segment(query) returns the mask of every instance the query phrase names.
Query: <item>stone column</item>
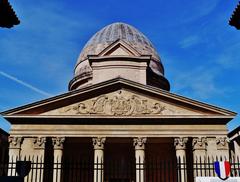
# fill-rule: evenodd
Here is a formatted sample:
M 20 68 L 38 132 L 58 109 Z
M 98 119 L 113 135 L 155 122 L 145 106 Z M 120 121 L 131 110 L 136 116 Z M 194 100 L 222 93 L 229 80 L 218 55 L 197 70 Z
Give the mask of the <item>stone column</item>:
M 217 150 L 217 156 L 221 158 L 220 159 L 222 158 L 222 160 L 229 160 L 229 139 L 226 137 L 218 137 L 216 138 Z
M 240 159 L 240 143 L 239 145 L 240 142 L 239 142 L 236 140 L 233 141 L 234 148 L 234 152 L 235 158 L 239 157 Z
M 20 137 L 11 136 L 8 138 L 9 144 L 9 163 L 8 176 L 17 176 L 16 172 L 15 168 L 16 170 L 16 161 L 20 159 L 21 146 L 23 139 L 24 138 Z
M 133 143 L 135 148 L 135 152 L 136 166 L 136 182 L 145 182 L 144 168 L 145 160 L 145 144 L 147 140 L 147 138 L 143 137 L 133 138 Z
M 178 170 L 178 181 L 187 182 L 187 174 L 186 151 L 186 145 L 188 141 L 188 138 L 186 137 L 178 137 L 180 138 L 175 138 L 174 140 L 174 144 L 176 151 L 176 155 L 178 164 L 180 168 L 180 170 Z
M 44 165 L 44 156 L 45 148 L 46 138 L 44 137 L 37 137 L 32 139 L 33 143 L 34 154 L 33 155 L 33 161 L 32 168 L 35 169 L 33 168 L 37 169 L 30 172 L 29 176 L 31 179 L 31 177 L 38 182 L 42 182 L 43 181 Z M 32 172 L 33 174 L 30 173 Z
M 53 145 L 54 149 L 54 163 L 53 178 L 53 182 L 60 182 L 61 180 L 61 172 L 62 162 L 63 148 L 63 144 L 65 140 L 65 137 L 54 137 L 56 138 L 52 138 Z
M 105 137 L 97 137 L 92 139 L 94 148 L 94 182 L 103 182 L 104 180 L 104 146 L 106 139 Z
M 207 138 L 205 137 L 196 137 L 195 139 L 194 137 L 192 142 L 193 148 L 193 162 L 198 165 L 194 165 L 194 169 L 196 167 L 199 169 L 202 167 L 203 168 L 204 166 L 200 166 L 200 162 L 203 163 L 206 158 L 206 152 Z M 195 170 L 194 171 L 194 177 L 203 175 L 202 173 L 201 175 L 201 170 Z

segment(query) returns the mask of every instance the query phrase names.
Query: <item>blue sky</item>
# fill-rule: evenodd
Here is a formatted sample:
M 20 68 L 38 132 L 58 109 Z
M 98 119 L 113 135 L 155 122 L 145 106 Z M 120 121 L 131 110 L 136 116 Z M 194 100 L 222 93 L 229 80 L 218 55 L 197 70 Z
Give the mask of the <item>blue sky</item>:
M 165 74 L 171 84 L 171 92 L 229 109 L 240 113 L 240 81 L 239 77 L 240 69 L 240 32 L 228 25 L 228 21 L 238 1 L 234 0 L 203 0 L 199 1 L 181 0 L 147 0 L 123 0 L 119 1 L 107 0 L 78 1 L 74 0 L 57 0 L 43 1 L 23 0 L 19 1 L 9 0 L 21 21 L 21 24 L 11 29 L 0 29 L 0 111 L 5 110 L 66 92 L 68 83 L 73 76 L 73 69 L 79 54 L 87 40 L 97 31 L 105 25 L 115 22 L 124 22 L 132 25 L 141 31 L 152 41 L 159 53 L 165 68 Z M 228 128 L 231 130 L 239 125 L 240 117 L 238 117 L 228 124 Z M 0 117 L 0 127 L 7 131 L 11 128 L 9 124 Z

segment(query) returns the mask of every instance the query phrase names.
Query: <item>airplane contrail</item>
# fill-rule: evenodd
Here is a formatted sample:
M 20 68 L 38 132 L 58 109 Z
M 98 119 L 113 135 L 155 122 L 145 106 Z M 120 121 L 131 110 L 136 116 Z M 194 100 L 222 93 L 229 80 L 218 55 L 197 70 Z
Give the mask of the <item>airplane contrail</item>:
M 48 93 L 33 86 L 32 85 L 25 82 L 21 80 L 20 80 L 17 78 L 6 73 L 2 71 L 0 71 L 0 75 L 1 75 L 7 78 L 20 84 L 36 92 L 45 96 L 49 96 L 48 97 L 52 96 L 52 95 Z

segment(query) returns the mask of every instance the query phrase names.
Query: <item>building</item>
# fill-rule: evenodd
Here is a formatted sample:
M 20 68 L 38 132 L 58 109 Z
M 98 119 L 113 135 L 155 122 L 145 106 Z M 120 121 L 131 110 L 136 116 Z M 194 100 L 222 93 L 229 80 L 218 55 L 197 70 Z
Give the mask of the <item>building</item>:
M 9 140 L 9 158 L 15 158 L 22 156 L 30 156 L 30 160 L 40 159 L 44 161 L 54 159 L 53 181 L 72 181 L 64 178 L 65 173 L 59 166 L 64 158 L 68 158 L 92 161 L 92 174 L 94 182 L 107 181 L 135 181 L 140 182 L 153 180 L 153 176 L 161 175 L 163 171 L 154 171 L 151 167 L 142 168 L 143 165 L 151 163 L 151 159 L 157 159 L 161 161 L 172 159 L 172 166 L 176 166 L 176 157 L 183 162 L 187 161 L 188 167 L 181 171 L 180 175 L 173 171 L 168 170 L 168 181 L 177 181 L 173 178 L 178 178 L 179 181 L 187 181 L 186 173 L 189 180 L 200 174 L 195 171 L 187 173 L 186 170 L 190 169 L 192 164 L 209 156 L 229 158 L 229 151 L 226 124 L 235 117 L 236 113 L 228 110 L 184 97 L 170 92 L 170 84 L 164 76 L 164 68 L 160 57 L 150 41 L 139 31 L 130 25 L 123 23 L 113 23 L 100 30 L 90 39 L 81 52 L 74 70 L 75 74 L 69 85 L 69 92 L 27 105 L 9 110 L 1 113 L 12 125 Z M 109 161 L 118 161 L 116 168 L 118 175 L 110 175 L 112 168 Z M 36 177 L 39 181 L 44 181 L 43 175 L 50 170 L 46 170 Z M 128 169 L 128 164 L 135 166 Z M 135 175 L 130 175 L 132 168 Z M 162 163 L 166 166 L 171 163 Z M 121 172 L 125 171 L 124 176 Z M 33 176 L 37 174 L 32 172 Z M 145 174 L 148 174 L 147 180 Z

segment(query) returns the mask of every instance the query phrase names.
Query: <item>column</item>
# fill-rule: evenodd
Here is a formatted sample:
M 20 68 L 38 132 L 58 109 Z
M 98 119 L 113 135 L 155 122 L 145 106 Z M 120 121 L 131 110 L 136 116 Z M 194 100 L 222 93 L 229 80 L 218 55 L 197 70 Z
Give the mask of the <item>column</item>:
M 229 139 L 226 137 L 218 137 L 216 138 L 217 150 L 217 154 L 216 154 L 219 158 L 223 160 L 229 160 L 229 148 L 228 143 L 229 145 Z
M 94 148 L 94 182 L 103 182 L 104 180 L 104 146 L 106 139 L 105 137 L 97 137 L 92 139 Z
M 20 137 L 11 136 L 8 138 L 9 144 L 9 163 L 8 176 L 14 176 L 18 175 L 16 173 L 16 161 L 20 159 L 21 146 L 23 139 L 24 138 Z
M 186 157 L 186 145 L 188 141 L 188 138 L 186 137 L 178 137 L 180 138 L 175 138 L 174 140 L 174 144 L 176 152 L 177 162 L 179 166 L 178 173 L 178 181 L 187 182 L 187 170 L 186 166 L 187 168 Z
M 136 166 L 136 182 L 145 182 L 144 168 L 145 160 L 145 144 L 147 140 L 147 138 L 143 137 L 133 138 L 133 143 L 135 148 L 135 152 Z
M 45 149 L 46 137 L 37 137 L 32 139 L 33 143 L 33 147 L 34 151 L 33 158 L 35 160 L 31 161 L 33 162 L 32 167 L 33 169 L 37 169 L 32 171 L 33 174 L 32 175 L 30 171 L 29 177 L 31 178 L 32 176 L 34 180 L 38 182 L 42 182 L 43 181 L 44 165 L 44 155 Z
M 56 138 L 52 138 L 53 145 L 54 151 L 54 163 L 53 178 L 53 182 L 60 182 L 61 180 L 61 174 L 62 160 L 63 150 L 63 146 L 65 139 L 65 137 L 54 137 Z
M 207 138 L 205 137 L 196 137 L 195 139 L 194 137 L 192 142 L 193 148 L 193 162 L 196 164 L 192 167 L 197 168 L 200 170 L 194 170 L 194 177 L 199 176 L 204 176 L 204 174 L 200 169 L 203 168 L 204 168 L 204 164 L 199 164 L 202 163 L 203 163 L 206 158 L 206 152 Z
M 239 143 L 237 139 L 236 138 L 233 142 L 234 148 L 234 152 L 235 158 L 239 157 L 240 159 L 240 141 Z

